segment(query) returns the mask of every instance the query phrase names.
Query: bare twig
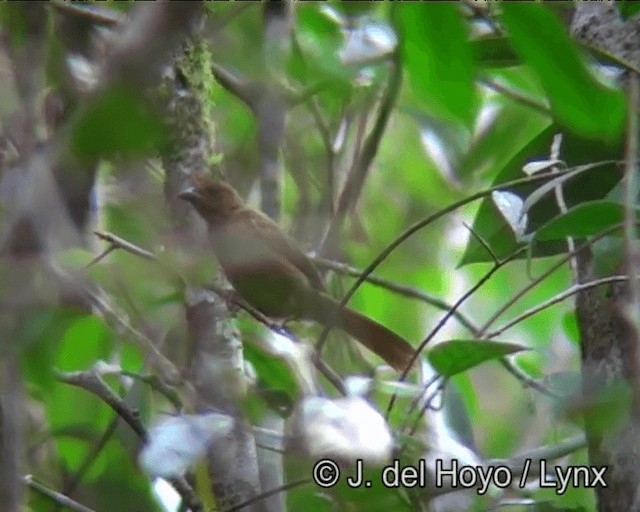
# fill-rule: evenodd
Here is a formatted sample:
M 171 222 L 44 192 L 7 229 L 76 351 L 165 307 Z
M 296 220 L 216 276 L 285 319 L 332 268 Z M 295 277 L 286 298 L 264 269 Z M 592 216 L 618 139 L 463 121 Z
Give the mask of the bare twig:
M 460 306 L 470 297 L 501 268 L 524 251 L 524 249 L 520 249 L 515 252 L 509 257 L 499 261 L 495 262 L 491 269 L 482 276 L 479 281 L 462 295 L 456 302 L 449 311 L 446 312 L 423 341 L 415 349 L 412 359 L 401 375 L 399 381 L 402 382 L 406 379 L 413 365 L 420 355 L 426 346 L 435 336 L 451 317 Z M 397 399 L 397 393 L 393 393 L 388 405 L 386 415 L 388 417 Z M 423 414 L 426 410 L 427 409 L 423 409 Z M 426 393 L 427 387 L 424 388 Z
M 257 99 L 257 92 L 255 86 L 232 73 L 216 63 L 213 63 L 211 68 L 213 76 L 221 86 L 244 103 L 253 111 L 255 110 Z
M 68 480 L 65 484 L 62 494 L 66 496 L 73 494 L 77 487 L 96 461 L 99 455 L 105 447 L 114 434 L 119 423 L 120 416 L 116 414 L 98 440 L 84 456 L 79 468 L 75 472 Z M 62 503 L 60 506 L 64 506 Z
M 124 15 L 119 12 L 112 9 L 106 9 L 95 4 L 87 5 L 79 5 L 76 3 L 71 3 L 61 0 L 55 0 L 50 4 L 55 10 L 64 15 L 78 17 L 93 24 L 102 26 L 113 27 L 123 22 L 125 19 Z
M 340 302 L 342 306 L 346 305 L 360 286 L 375 269 L 398 247 L 405 241 L 418 231 L 459 208 L 477 200 L 485 197 L 496 191 L 521 186 L 546 180 L 550 178 L 557 177 L 557 173 L 553 172 L 549 172 L 526 177 L 496 185 L 492 187 L 476 193 L 452 204 L 449 206 L 415 223 L 402 233 L 394 240 L 364 269 L 362 273 L 348 291 Z M 563 172 L 570 172 L 570 169 Z
M 136 245 L 110 232 L 94 231 L 94 234 L 99 238 L 109 243 L 111 248 L 119 248 L 145 259 L 154 261 L 158 258 L 153 253 L 143 249 Z
M 129 407 L 108 385 L 98 374 L 96 371 L 88 371 L 66 372 L 56 371 L 55 374 L 57 379 L 62 382 L 79 387 L 99 397 L 117 413 L 132 429 L 142 439 L 146 439 L 146 431 L 137 413 L 134 413 Z
M 592 238 L 592 239 L 582 244 L 573 251 L 569 252 L 555 263 L 536 279 L 527 285 L 511 298 L 501 307 L 493 313 L 491 317 L 487 320 L 481 328 L 481 334 L 483 337 L 489 328 L 500 316 L 517 302 L 523 296 L 542 282 L 550 275 L 560 268 L 566 263 L 572 259 L 575 255 L 580 253 L 580 250 L 590 246 L 598 240 L 619 230 L 623 226 L 619 225 L 615 225 Z
M 251 499 L 227 509 L 223 512 L 238 512 L 251 505 L 269 497 L 294 488 L 312 483 L 312 480 L 308 478 L 303 478 L 286 484 L 278 488 L 264 492 L 254 498 Z
M 542 173 L 503 183 L 478 192 L 458 201 L 439 211 L 415 223 L 402 233 L 385 248 L 362 272 L 340 302 L 340 306 L 345 306 L 360 286 L 377 267 L 398 247 L 415 233 L 439 219 L 465 205 L 487 196 L 496 191 L 534 183 L 548 179 L 557 177 L 557 173 L 553 171 L 552 172 Z M 321 334 L 316 345 L 320 352 L 329 333 L 330 327 L 326 327 Z M 572 171 L 568 169 L 562 172 L 568 173 Z M 593 167 L 588 170 L 594 170 L 597 167 Z
M 509 467 L 514 476 L 520 476 L 525 466 L 525 462 L 528 458 L 532 463 L 530 468 L 534 469 L 541 460 L 549 461 L 556 460 L 586 447 L 586 440 L 584 434 L 565 439 L 557 443 L 538 447 L 519 454 L 508 459 L 489 459 L 486 464 L 493 466 L 499 466 L 503 465 Z M 531 476 L 539 474 L 532 471 Z
M 340 230 L 347 214 L 358 200 L 367 176 L 377 153 L 402 84 L 402 69 L 397 51 L 392 61 L 388 85 L 379 108 L 378 115 L 371 131 L 364 142 L 361 154 L 353 166 L 352 171 L 338 200 L 335 213 L 319 250 L 319 254 L 332 253 Z
M 480 78 L 480 83 L 493 90 L 502 94 L 520 104 L 530 108 L 546 116 L 551 116 L 551 111 L 548 105 L 522 93 L 521 92 L 503 85 L 493 79 L 485 76 Z
M 107 318 L 112 320 L 130 334 L 145 355 L 149 356 L 153 365 L 158 371 L 163 379 L 168 383 L 173 384 L 181 381 L 180 372 L 174 364 L 160 352 L 155 343 L 147 336 L 129 324 L 127 320 L 123 318 L 97 293 L 87 287 L 81 290 L 91 301 L 98 311 Z M 58 269 L 57 274 L 66 279 L 70 279 L 62 270 Z
M 366 279 L 367 282 L 398 294 L 402 296 L 418 300 L 435 307 L 441 310 L 448 311 L 452 309 L 452 305 L 415 287 L 399 284 L 389 280 L 384 279 L 374 275 L 369 275 Z M 337 262 L 323 258 L 316 257 L 312 259 L 318 267 L 331 270 L 340 274 L 358 278 L 362 274 L 362 270 L 353 267 L 343 263 Z M 472 320 L 458 310 L 452 314 L 459 322 L 473 334 L 479 332 L 478 327 L 473 324 Z
M 64 372 L 56 371 L 55 373 L 58 380 L 65 383 L 76 386 L 89 392 L 97 396 L 113 409 L 132 429 L 144 441 L 147 437 L 147 432 L 137 413 L 132 410 L 104 381 L 95 371 L 81 372 L 83 371 L 71 372 Z M 178 477 L 170 480 L 187 505 L 195 512 L 201 512 L 203 508 L 195 492 L 188 483 L 184 477 Z
M 495 338 L 513 326 L 562 301 L 585 290 L 616 282 L 623 282 L 628 281 L 628 276 L 609 276 L 609 277 L 598 279 L 590 282 L 575 284 L 568 289 L 525 311 L 498 328 L 484 335 L 485 338 Z
M 472 227 L 465 223 L 463 223 L 464 227 L 470 232 L 472 236 L 487 252 L 491 257 L 495 265 L 499 263 L 499 259 L 487 241 L 478 233 Z
M 22 480 L 25 485 L 42 495 L 47 497 L 60 506 L 65 507 L 75 512 L 95 512 L 90 508 L 85 506 L 71 499 L 64 494 L 54 491 L 35 481 L 31 475 L 25 475 Z
M 522 383 L 525 388 L 530 388 L 552 398 L 561 398 L 561 395 L 555 392 L 545 385 L 539 380 L 531 377 L 522 370 L 509 358 L 504 357 L 500 359 L 501 365 L 513 376 Z

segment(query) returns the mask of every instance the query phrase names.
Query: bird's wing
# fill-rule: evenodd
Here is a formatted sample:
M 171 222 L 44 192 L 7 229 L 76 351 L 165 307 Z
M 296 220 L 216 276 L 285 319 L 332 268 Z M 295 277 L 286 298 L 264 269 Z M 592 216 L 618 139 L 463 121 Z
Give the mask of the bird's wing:
M 295 241 L 290 237 L 274 222 L 269 218 L 262 214 L 256 215 L 255 211 L 246 210 L 242 212 L 237 212 L 236 216 L 236 220 L 249 230 L 251 236 L 261 240 L 273 251 L 284 258 L 288 262 L 297 268 L 309 281 L 313 288 L 320 290 L 324 290 L 324 285 L 320 276 L 316 268 L 307 255 L 303 252 Z

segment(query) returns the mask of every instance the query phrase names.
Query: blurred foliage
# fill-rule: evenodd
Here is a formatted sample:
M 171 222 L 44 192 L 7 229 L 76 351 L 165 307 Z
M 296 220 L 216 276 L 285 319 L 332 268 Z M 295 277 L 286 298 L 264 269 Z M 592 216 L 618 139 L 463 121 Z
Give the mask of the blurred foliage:
M 478 327 L 566 253 L 566 236 L 591 237 L 621 222 L 624 211 L 618 197 L 626 111 L 625 95 L 585 62 L 585 50 L 572 42 L 557 16 L 547 5 L 506 3 L 474 12 L 461 3 L 296 2 L 289 55 L 276 81 L 294 98 L 288 113 L 288 129 L 283 150 L 285 167 L 283 224 L 311 249 L 317 249 L 330 212 L 354 160 L 362 150 L 363 130 L 372 128 L 395 58 L 404 81 L 361 195 L 346 217 L 338 257 L 354 267 L 363 268 L 415 223 L 477 192 L 493 188 L 515 193 L 523 204 L 546 186 L 549 192 L 515 216 L 527 219 L 525 233 L 515 232 L 488 192 L 410 235 L 374 272 L 375 276 L 454 302 L 485 277 L 495 263 L 522 249 L 518 258 L 490 277 L 459 309 Z M 186 336 L 182 303 L 186 283 L 209 282 L 216 270 L 205 248 L 164 252 L 170 224 L 162 194 L 162 174 L 153 158 L 166 144 L 166 126 L 143 94 L 117 87 L 100 91 L 74 113 L 68 125 L 71 152 L 82 161 L 103 160 L 99 176 L 101 202 L 94 206 L 102 227 L 157 254 L 152 262 L 118 250 L 86 269 L 96 252 L 82 247 L 58 253 L 55 262 L 68 271 L 81 272 L 118 305 L 114 315 L 129 318 L 136 332 L 152 333 L 179 365 Z M 581 430 L 572 417 L 573 396 L 558 404 L 526 387 L 492 360 L 518 352 L 511 360 L 530 377 L 543 380 L 579 368 L 578 334 L 569 302 L 546 309 L 511 328 L 504 336 L 512 343 L 476 339 L 452 317 L 427 347 L 427 358 L 460 396 L 462 424 L 471 424 L 478 452 L 487 457 L 511 457 L 529 448 L 562 439 Z M 87 371 L 100 361 L 142 375 L 150 369 L 132 331 L 105 314 L 52 306 L 29 311 L 17 332 L 23 370 L 38 427 L 29 442 L 40 455 L 30 473 L 43 469 L 53 487 L 79 473 L 115 415 L 93 394 L 57 381 L 55 371 Z M 125 427 L 119 427 L 82 476 L 77 498 L 91 497 L 96 510 L 158 510 L 145 476 L 135 467 L 137 441 Z M 265 78 L 269 64 L 260 53 L 265 43 L 260 3 L 239 9 L 236 3 L 207 2 L 208 23 L 226 20 L 210 34 L 214 63 L 254 82 Z M 216 82 L 210 89 L 217 144 L 225 173 L 255 205 L 258 154 L 255 117 L 245 104 Z M 243 405 L 256 423 L 267 410 L 287 411 L 303 393 L 292 367 L 255 341 L 268 335 L 264 329 L 240 315 L 246 358 L 253 368 L 256 386 Z M 415 346 L 425 339 L 446 311 L 369 283 L 360 287 L 349 304 L 401 334 Z M 421 510 L 406 492 L 377 486 L 354 490 L 343 484 L 331 491 L 304 484 L 287 492 L 289 510 Z M 523 168 L 529 162 L 550 160 L 553 137 L 562 132 L 557 172 L 599 162 L 561 185 L 568 210 L 561 213 L 548 179 L 503 187 L 499 185 L 526 178 Z M 566 267 L 544 279 L 498 319 L 505 322 L 564 290 L 572 281 Z M 526 492 L 546 510 L 594 510 L 593 493 L 580 488 L 560 496 L 545 489 Z M 168 405 L 158 392 L 136 390 L 126 378 L 109 376 L 108 383 L 127 400 L 135 398 L 144 422 Z M 342 373 L 360 373 L 372 357 L 330 340 L 323 356 Z M 413 396 L 400 396 L 388 419 L 393 427 L 405 426 Z M 597 414 L 619 418 L 626 405 L 607 396 Z M 352 285 L 353 279 L 331 273 L 328 287 L 340 296 Z M 372 396 L 383 412 L 391 395 L 381 385 Z M 304 463 L 290 462 L 287 475 L 311 475 Z M 34 496 L 31 510 L 55 510 L 48 501 Z M 621 255 L 617 245 L 602 257 L 613 267 Z M 568 464 L 586 463 L 583 449 L 569 457 Z M 7 29 L 15 17 L 3 6 L 2 27 Z M 638 10 L 627 2 L 618 5 L 627 17 Z M 296 330 L 315 342 L 317 330 Z M 116 9 L 128 9 L 124 2 L 107 2 Z M 13 27 L 10 37 L 20 39 L 20 26 Z

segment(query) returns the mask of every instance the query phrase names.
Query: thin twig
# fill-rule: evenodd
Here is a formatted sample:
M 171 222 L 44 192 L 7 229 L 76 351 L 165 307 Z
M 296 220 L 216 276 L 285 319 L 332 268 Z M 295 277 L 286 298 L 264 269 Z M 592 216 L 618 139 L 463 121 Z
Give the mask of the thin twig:
M 345 306 L 368 276 L 384 261 L 389 257 L 391 253 L 405 241 L 418 231 L 434 222 L 444 216 L 466 205 L 489 195 L 495 191 L 531 184 L 551 178 L 557 177 L 557 173 L 553 172 L 548 172 L 522 178 L 499 184 L 478 192 L 458 201 L 439 211 L 423 219 L 418 221 L 408 228 L 394 240 L 364 269 L 362 273 L 348 291 L 340 302 L 341 306 Z M 570 172 L 570 169 L 563 172 Z M 594 167 L 589 170 L 596 169 Z
M 146 439 L 146 430 L 139 418 L 138 414 L 131 410 L 130 408 L 95 371 L 85 371 L 67 372 L 55 371 L 56 378 L 60 381 L 83 389 L 99 397 L 117 413 L 132 429 L 142 439 Z
M 89 470 L 98 459 L 99 455 L 112 437 L 119 423 L 120 416 L 117 413 L 110 422 L 98 441 L 91 448 L 84 457 L 79 468 L 68 480 L 63 489 L 63 494 L 67 496 L 73 494 L 77 487 L 81 482 Z M 65 505 L 60 504 L 61 507 Z
M 548 117 L 551 117 L 551 111 L 549 106 L 545 103 L 541 102 L 514 89 L 505 86 L 488 77 L 480 77 L 479 82 L 489 88 L 504 95 L 520 104 L 530 108 Z
M 147 432 L 139 417 L 106 383 L 95 371 L 81 372 L 83 371 L 71 372 L 67 372 L 55 371 L 56 378 L 62 382 L 79 387 L 97 396 L 113 409 L 132 429 L 143 441 L 147 438 Z M 169 480 L 181 496 L 186 504 L 194 512 L 202 512 L 203 508 L 197 495 L 188 483 L 184 477 L 177 477 Z
M 141 248 L 138 246 L 110 232 L 94 231 L 93 233 L 99 238 L 111 244 L 110 247 L 123 249 L 124 250 L 142 258 L 155 261 L 158 258 L 151 252 Z
M 472 236 L 487 252 L 491 257 L 495 265 L 500 261 L 494 251 L 486 240 L 470 226 L 466 223 L 463 222 L 464 227 L 470 232 Z
M 537 278 L 522 289 L 514 296 L 512 297 L 487 320 L 481 328 L 481 337 L 487 332 L 489 328 L 500 316 L 517 302 L 522 297 L 542 282 L 550 275 L 560 268 L 569 261 L 584 248 L 591 245 L 602 238 L 611 234 L 619 229 L 623 226 L 619 224 L 607 229 L 590 240 L 582 244 L 574 251 L 570 251 Z
M 493 331 L 486 333 L 483 337 L 488 339 L 497 337 L 505 331 L 517 324 L 556 304 L 561 302 L 570 297 L 586 290 L 607 284 L 618 282 L 624 282 L 629 280 L 627 276 L 611 276 L 584 283 L 576 284 L 566 290 L 543 302 L 525 311 Z
M 223 88 L 243 102 L 250 110 L 255 111 L 256 103 L 256 87 L 252 84 L 238 77 L 218 64 L 213 63 L 211 69 L 213 76 Z
M 402 80 L 402 69 L 398 52 L 396 52 L 392 61 L 389 82 L 381 102 L 376 120 L 373 127 L 363 143 L 362 151 L 357 160 L 353 165 L 352 170 L 341 194 L 336 207 L 336 211 L 318 251 L 320 255 L 328 250 L 333 251 L 333 245 L 337 239 L 339 231 L 347 214 L 359 198 L 363 186 L 372 164 L 376 156 L 383 136 L 401 88 Z
M 132 336 L 133 339 L 146 355 L 150 356 L 154 367 L 158 370 L 162 379 L 171 384 L 181 382 L 181 373 L 175 365 L 159 350 L 151 339 L 131 325 L 117 313 L 113 309 L 108 303 L 91 290 L 86 289 L 85 292 L 89 297 L 96 308 L 105 316 L 113 320 Z
M 24 475 L 23 480 L 25 485 L 42 495 L 50 499 L 61 507 L 65 507 L 75 512 L 94 512 L 93 509 L 87 507 L 75 501 L 63 494 L 52 490 L 37 482 L 33 479 L 32 475 Z
M 274 489 L 265 492 L 244 502 L 224 510 L 224 512 L 237 512 L 251 505 L 269 497 L 300 486 L 312 483 L 312 480 L 308 478 L 303 478 L 286 484 Z
M 542 460 L 549 461 L 559 459 L 586 447 L 587 445 L 585 436 L 581 434 L 553 444 L 535 448 L 519 454 L 508 459 L 491 459 L 487 461 L 487 465 L 496 467 L 499 466 L 506 466 L 513 472 L 513 476 L 520 476 L 525 466 L 525 462 L 528 458 L 532 463 L 530 468 L 534 469 Z M 532 476 L 539 474 L 532 472 Z
M 358 289 L 378 266 L 390 256 L 393 251 L 417 232 L 427 226 L 444 216 L 468 204 L 485 197 L 496 191 L 534 183 L 550 178 L 556 178 L 558 173 L 551 171 L 521 178 L 500 184 L 478 192 L 456 202 L 413 224 L 402 233 L 385 248 L 362 272 L 340 302 L 340 306 L 344 307 L 349 301 Z M 325 327 L 322 332 L 316 345 L 318 351 L 321 352 L 331 327 Z M 564 173 L 570 173 L 571 169 L 566 169 Z M 592 170 L 598 168 L 594 166 L 588 170 Z
M 369 275 L 366 279 L 367 282 L 406 297 L 419 300 L 434 307 L 441 310 L 448 311 L 452 309 L 452 305 L 441 299 L 425 292 L 417 288 L 396 283 L 392 281 L 373 275 Z M 358 278 L 362 274 L 362 270 L 342 263 L 314 256 L 313 261 L 318 267 L 331 270 L 340 274 Z M 453 316 L 466 328 L 473 334 L 479 332 L 478 327 L 473 324 L 472 320 L 459 311 L 455 311 Z
M 519 249 L 507 258 L 496 262 L 489 271 L 482 276 L 475 285 L 469 289 L 458 299 L 450 310 L 446 312 L 423 341 L 418 346 L 415 350 L 411 360 L 400 376 L 399 381 L 402 382 L 406 379 L 413 365 L 429 342 L 433 339 L 457 309 L 497 272 L 497 271 L 524 251 L 524 249 Z M 394 393 L 389 402 L 386 413 L 386 417 L 388 418 L 397 399 L 397 393 Z M 427 389 L 425 386 L 425 394 Z
M 76 3 L 71 3 L 66 1 L 56 0 L 50 3 L 53 8 L 62 14 L 69 16 L 73 16 L 81 18 L 96 25 L 114 27 L 124 21 L 125 16 L 119 12 L 112 9 L 107 9 L 99 7 L 94 4 L 88 5 L 79 5 Z
M 551 398 L 557 399 L 562 398 L 562 395 L 552 390 L 547 386 L 543 384 L 540 380 L 532 378 L 522 370 L 510 359 L 506 357 L 502 357 L 499 361 L 506 370 L 519 381 L 520 381 L 525 388 L 533 389 Z

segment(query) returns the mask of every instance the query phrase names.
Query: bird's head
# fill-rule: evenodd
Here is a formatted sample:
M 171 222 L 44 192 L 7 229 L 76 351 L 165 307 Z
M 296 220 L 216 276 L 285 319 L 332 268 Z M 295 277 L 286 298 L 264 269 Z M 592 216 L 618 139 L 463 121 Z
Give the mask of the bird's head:
M 177 195 L 181 198 L 191 203 L 200 215 L 208 222 L 212 224 L 225 220 L 235 211 L 243 207 L 243 202 L 240 196 L 228 183 L 221 181 L 216 181 L 208 177 L 196 175 L 193 179 L 193 186 L 186 188 Z

